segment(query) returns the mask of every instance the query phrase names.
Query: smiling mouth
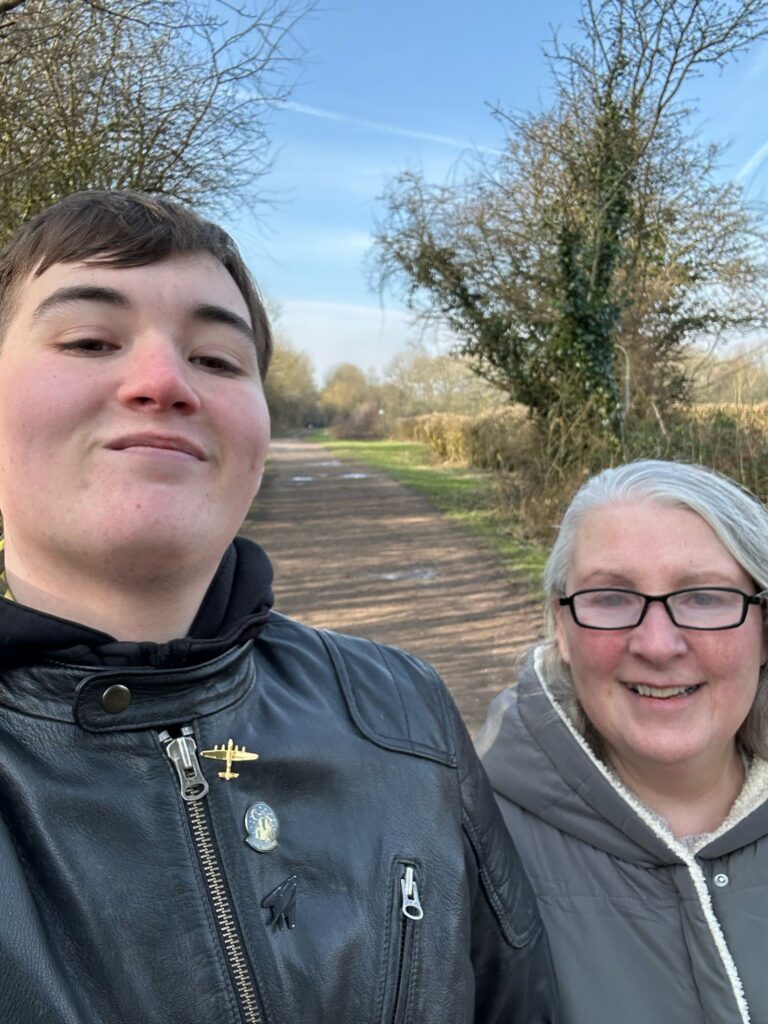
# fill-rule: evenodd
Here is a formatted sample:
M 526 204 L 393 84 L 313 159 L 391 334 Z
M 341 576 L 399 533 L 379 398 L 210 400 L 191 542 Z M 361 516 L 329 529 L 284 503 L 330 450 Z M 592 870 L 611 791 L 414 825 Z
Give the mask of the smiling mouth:
M 176 452 L 190 456 L 201 461 L 206 461 L 205 453 L 194 443 L 184 438 L 164 436 L 146 435 L 132 435 L 117 439 L 105 446 L 111 450 L 122 451 L 137 448 L 164 450 Z
M 672 687 L 656 687 L 638 684 L 639 685 L 625 684 L 630 691 L 643 697 L 648 697 L 656 699 L 664 700 L 680 696 L 687 696 L 694 693 L 700 689 L 703 684 L 696 684 L 688 686 Z

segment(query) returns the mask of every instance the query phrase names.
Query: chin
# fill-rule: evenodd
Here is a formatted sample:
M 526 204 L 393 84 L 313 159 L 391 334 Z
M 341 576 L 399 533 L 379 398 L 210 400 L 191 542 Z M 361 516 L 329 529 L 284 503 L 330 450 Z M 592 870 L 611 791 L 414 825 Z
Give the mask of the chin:
M 137 573 L 150 576 L 159 573 L 165 575 L 168 569 L 178 572 L 186 565 L 198 565 L 202 555 L 209 559 L 214 552 L 219 552 L 217 562 L 221 557 L 236 531 L 213 531 L 199 520 L 187 521 L 142 520 L 132 523 L 130 517 L 121 522 L 118 528 L 104 530 L 93 546 L 98 549 L 93 551 L 95 558 L 109 561 L 116 571 L 133 575 Z
M 640 759 L 650 765 L 672 767 L 679 764 L 683 764 L 696 758 L 705 750 L 705 744 L 691 743 L 691 737 L 682 737 L 677 741 L 671 739 L 668 743 L 648 745 L 636 745 L 630 752 L 630 757 Z

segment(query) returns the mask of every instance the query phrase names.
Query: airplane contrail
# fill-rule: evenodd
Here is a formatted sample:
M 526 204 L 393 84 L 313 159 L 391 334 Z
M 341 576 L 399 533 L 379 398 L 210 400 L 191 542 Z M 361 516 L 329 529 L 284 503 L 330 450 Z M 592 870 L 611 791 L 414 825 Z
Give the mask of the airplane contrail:
M 736 178 L 737 181 L 742 181 L 759 168 L 768 156 L 768 142 L 766 142 L 747 160 L 737 173 Z
M 490 147 L 476 146 L 472 142 L 449 136 L 409 129 L 387 123 L 358 117 L 344 113 L 317 107 L 292 101 L 282 101 L 277 104 L 280 108 L 311 116 L 334 121 L 347 123 L 377 131 L 408 138 L 431 142 L 459 149 L 479 149 L 485 152 L 500 152 Z

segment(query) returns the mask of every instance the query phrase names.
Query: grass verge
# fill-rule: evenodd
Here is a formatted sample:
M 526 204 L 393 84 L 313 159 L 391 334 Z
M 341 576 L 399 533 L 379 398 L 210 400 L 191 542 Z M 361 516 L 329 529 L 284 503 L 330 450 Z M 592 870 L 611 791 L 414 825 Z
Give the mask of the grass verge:
M 340 458 L 382 471 L 411 489 L 427 497 L 445 517 L 461 526 L 498 556 L 505 571 L 514 583 L 528 587 L 539 587 L 547 552 L 542 548 L 526 545 L 515 539 L 516 524 L 512 512 L 503 505 L 498 487 L 491 472 L 448 466 L 434 462 L 426 445 L 416 442 L 392 441 L 359 441 L 337 440 L 318 430 L 309 439 L 322 444 Z

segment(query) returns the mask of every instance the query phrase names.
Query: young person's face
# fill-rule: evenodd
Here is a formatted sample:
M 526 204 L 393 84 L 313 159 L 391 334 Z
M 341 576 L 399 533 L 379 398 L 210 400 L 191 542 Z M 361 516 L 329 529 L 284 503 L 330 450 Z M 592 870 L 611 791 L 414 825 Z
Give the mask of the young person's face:
M 127 269 L 92 264 L 57 264 L 25 283 L 0 346 L 0 501 L 6 537 L 20 558 L 35 558 L 45 553 L 94 562 L 128 551 L 165 569 L 164 560 L 183 558 L 201 545 L 218 558 L 238 529 L 259 486 L 269 439 L 269 424 L 246 302 L 226 269 L 210 255 L 200 253 Z

